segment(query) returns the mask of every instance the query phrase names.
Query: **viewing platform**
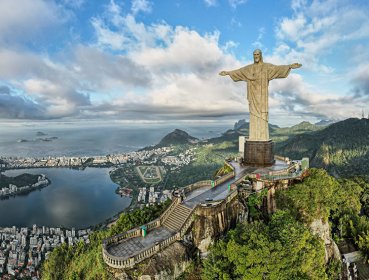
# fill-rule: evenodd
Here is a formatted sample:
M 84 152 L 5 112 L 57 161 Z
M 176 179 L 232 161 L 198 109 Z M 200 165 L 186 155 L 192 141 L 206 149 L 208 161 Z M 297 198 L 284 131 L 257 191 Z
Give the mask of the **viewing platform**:
M 254 178 L 255 182 L 250 187 L 250 193 L 257 190 L 263 180 L 272 180 L 276 176 L 284 176 L 293 179 L 295 179 L 302 175 L 295 168 L 302 164 L 298 162 L 292 164 L 282 160 L 277 160 L 274 166 L 261 168 L 246 166 L 234 161 L 225 163 L 231 168 L 231 172 L 213 181 L 209 180 L 202 181 L 192 184 L 180 189 L 173 191 L 173 198 L 172 202 L 165 212 L 157 219 L 146 224 L 121 234 L 105 239 L 102 248 L 104 261 L 110 266 L 114 268 L 131 268 L 136 264 L 152 256 L 177 241 L 182 240 L 185 235 L 189 230 L 195 218 L 195 212 L 204 209 L 205 212 L 214 207 L 225 207 L 238 197 L 238 185 L 247 177 Z

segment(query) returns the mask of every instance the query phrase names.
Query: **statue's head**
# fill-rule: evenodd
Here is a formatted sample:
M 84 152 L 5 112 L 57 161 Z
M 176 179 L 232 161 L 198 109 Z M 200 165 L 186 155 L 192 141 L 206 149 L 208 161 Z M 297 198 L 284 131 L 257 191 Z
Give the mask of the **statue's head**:
M 260 49 L 256 49 L 253 53 L 254 61 L 254 63 L 261 63 L 263 62 L 262 53 Z

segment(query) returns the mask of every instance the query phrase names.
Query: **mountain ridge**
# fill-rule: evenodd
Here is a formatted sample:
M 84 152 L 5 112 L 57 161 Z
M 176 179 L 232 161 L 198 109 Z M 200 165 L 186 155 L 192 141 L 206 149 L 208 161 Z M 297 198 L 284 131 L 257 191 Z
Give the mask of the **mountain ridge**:
M 351 118 L 331 124 L 323 129 L 308 133 L 298 134 L 279 144 L 276 148 L 276 153 L 293 158 L 300 158 L 303 156 L 308 156 L 312 166 L 324 168 L 336 176 L 349 176 L 366 174 L 369 170 L 369 119 L 362 119 Z

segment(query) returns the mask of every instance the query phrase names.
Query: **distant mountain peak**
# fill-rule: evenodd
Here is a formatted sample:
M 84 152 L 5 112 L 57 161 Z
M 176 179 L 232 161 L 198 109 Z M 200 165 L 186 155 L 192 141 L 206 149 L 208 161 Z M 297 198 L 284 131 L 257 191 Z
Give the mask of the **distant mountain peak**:
M 190 135 L 186 132 L 182 130 L 178 129 L 176 129 L 165 136 L 164 136 L 157 146 L 162 147 L 162 146 L 166 146 L 184 144 L 190 144 L 195 143 L 199 141 L 199 139 L 194 137 Z
M 309 129 L 315 127 L 315 124 L 313 124 L 307 121 L 303 121 L 291 127 L 291 129 Z
M 332 124 L 336 122 L 337 122 L 337 120 L 327 119 L 323 119 L 325 120 L 320 120 L 320 121 L 315 123 L 315 125 L 320 126 L 324 126 Z
M 234 128 L 232 129 L 237 130 L 245 126 L 247 125 L 245 124 L 249 124 L 244 120 L 246 119 L 242 119 L 238 121 L 234 124 Z

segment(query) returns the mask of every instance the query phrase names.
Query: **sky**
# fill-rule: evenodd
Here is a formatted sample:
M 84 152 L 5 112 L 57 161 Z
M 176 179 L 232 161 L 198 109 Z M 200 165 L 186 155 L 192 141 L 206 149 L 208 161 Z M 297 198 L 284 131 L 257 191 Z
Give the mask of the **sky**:
M 369 112 L 369 1 L 349 0 L 263 0 L 175 0 L 171 1 L 125 0 L 0 0 L 0 122 L 53 121 L 71 120 L 81 122 L 88 120 L 133 122 L 138 121 L 211 121 L 236 120 L 248 117 L 245 82 L 234 82 L 228 77 L 222 77 L 217 74 L 223 70 L 234 70 L 253 62 L 252 53 L 257 48 L 262 50 L 264 62 L 283 65 L 299 62 L 303 68 L 292 70 L 288 78 L 269 81 L 269 121 L 282 127 L 305 121 L 316 122 L 323 119 L 339 120 L 351 117 L 361 117 L 363 111 L 366 117 Z

